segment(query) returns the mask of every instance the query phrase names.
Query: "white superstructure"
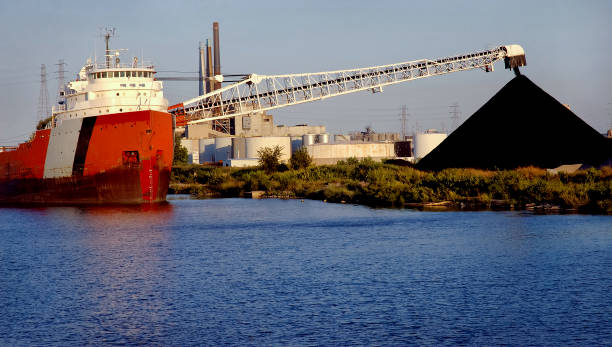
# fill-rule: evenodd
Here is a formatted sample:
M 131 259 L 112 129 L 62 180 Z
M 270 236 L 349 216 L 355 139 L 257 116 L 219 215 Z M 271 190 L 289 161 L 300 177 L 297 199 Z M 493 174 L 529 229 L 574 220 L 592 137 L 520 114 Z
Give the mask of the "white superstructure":
M 88 61 L 81 69 L 76 80 L 67 83 L 60 93 L 60 103 L 53 107 L 54 124 L 58 125 L 64 120 L 111 114 L 148 110 L 167 112 L 168 101 L 164 98 L 162 82 L 155 79 L 156 72 L 152 64 L 138 61 L 137 57 L 132 58 L 131 63 L 120 63 L 120 51 L 126 50 L 108 50 L 108 37 L 105 63 L 99 63 Z

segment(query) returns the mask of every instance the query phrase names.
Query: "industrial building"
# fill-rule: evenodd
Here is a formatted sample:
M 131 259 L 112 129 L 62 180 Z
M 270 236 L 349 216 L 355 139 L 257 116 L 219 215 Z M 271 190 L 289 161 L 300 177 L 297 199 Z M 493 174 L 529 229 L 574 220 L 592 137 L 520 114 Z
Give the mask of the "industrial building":
M 408 62 L 355 69 L 312 73 L 273 75 L 221 75 L 219 40 L 219 27 L 216 21 L 213 25 L 213 37 L 214 55 L 210 45 L 200 46 L 199 57 L 200 61 L 200 95 L 167 108 L 175 117 L 177 126 L 183 127 L 183 145 L 188 149 L 190 161 L 194 163 L 212 163 L 228 165 L 243 165 L 254 164 L 259 149 L 277 145 L 283 148 L 282 159 L 287 161 L 295 149 L 305 146 L 316 164 L 331 163 L 353 157 L 378 159 L 399 158 L 413 159 L 412 139 L 394 134 L 377 134 L 369 132 L 356 136 L 334 135 L 332 144 L 324 126 L 276 126 L 272 116 L 265 112 L 279 108 L 309 102 L 360 91 L 381 92 L 383 86 L 470 69 L 481 69 L 487 72 L 493 71 L 493 63 L 503 60 L 506 69 L 512 69 L 518 76 L 520 67 L 526 65 L 525 52 L 520 45 L 506 45 L 462 55 L 437 59 L 424 59 Z M 431 131 L 413 136 L 416 158 L 426 162 L 448 140 L 444 134 Z M 454 159 L 468 153 L 462 148 L 455 148 L 462 151 Z M 233 83 L 222 87 L 223 82 Z
M 243 137 L 239 136 L 193 139 L 183 138 L 181 145 L 187 149 L 189 154 L 189 163 L 210 164 L 221 164 L 225 166 L 252 166 L 257 165 L 258 151 L 266 147 L 278 146 L 282 148 L 281 161 L 287 162 L 295 151 L 301 147 L 305 147 L 313 159 L 313 163 L 318 165 L 331 164 L 350 158 L 369 158 L 377 160 L 400 158 L 407 160 L 412 160 L 412 154 L 411 141 L 364 141 L 329 143 L 330 135 L 323 132 L 323 134 L 307 134 L 300 136 L 259 136 Z
M 293 152 L 304 146 L 312 157 L 315 164 L 330 164 L 353 157 L 380 160 L 400 157 L 412 159 L 412 148 L 410 140 L 406 141 L 397 133 L 376 133 L 368 129 L 364 132 L 332 136 L 332 143 L 324 125 L 301 124 L 292 126 L 276 125 L 273 116 L 264 111 L 253 110 L 252 113 L 237 115 L 227 119 L 193 123 L 180 121 L 178 130 L 182 136 L 181 145 L 187 149 L 189 163 L 202 164 L 212 164 L 239 167 L 257 165 L 258 151 L 266 147 L 278 146 L 282 148 L 281 161 L 288 162 Z M 199 68 L 200 74 L 199 91 L 200 95 L 219 89 L 222 85 L 214 77 L 221 75 L 218 32 L 218 23 L 213 23 L 213 37 L 214 55 L 208 41 L 199 48 Z

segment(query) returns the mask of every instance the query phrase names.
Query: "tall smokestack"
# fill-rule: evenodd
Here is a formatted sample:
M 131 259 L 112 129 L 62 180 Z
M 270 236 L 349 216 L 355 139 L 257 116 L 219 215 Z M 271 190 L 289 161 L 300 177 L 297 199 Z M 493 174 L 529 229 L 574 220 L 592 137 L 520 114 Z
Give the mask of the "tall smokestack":
M 208 39 L 207 40 L 207 45 L 206 43 L 207 48 L 206 57 L 206 76 L 207 78 L 206 83 L 206 87 L 207 93 L 211 92 L 213 89 L 213 84 L 214 82 L 210 79 L 213 75 L 213 71 L 212 52 L 212 48 Z
M 205 92 L 208 92 L 208 87 L 204 84 L 207 83 L 205 78 L 207 73 L 207 71 L 205 65 L 205 47 L 201 41 L 199 44 L 199 95 L 204 95 Z
M 220 55 L 219 40 L 219 23 L 214 21 L 213 26 L 213 34 L 214 56 L 214 76 L 222 74 L 221 73 Z M 214 83 L 215 87 L 214 90 L 222 88 L 221 87 L 221 83 L 215 81 Z

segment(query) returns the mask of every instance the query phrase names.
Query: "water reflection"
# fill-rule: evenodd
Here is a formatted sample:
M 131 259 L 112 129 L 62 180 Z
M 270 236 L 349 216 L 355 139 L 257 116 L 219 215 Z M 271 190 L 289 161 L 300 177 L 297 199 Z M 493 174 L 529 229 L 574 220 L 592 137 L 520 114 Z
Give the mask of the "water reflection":
M 173 205 L 167 204 L 128 206 L 83 207 L 75 210 L 75 217 L 80 219 L 80 241 L 77 247 L 82 247 L 88 258 L 83 264 L 83 277 L 88 281 L 82 294 L 83 300 L 89 304 L 82 308 L 84 316 L 90 317 L 89 324 L 99 332 L 101 341 L 119 343 L 138 341 L 142 336 L 159 337 L 163 332 L 158 330 L 168 318 L 168 304 L 162 296 L 169 281 L 175 281 L 168 273 L 166 264 L 172 251 L 172 246 L 169 242 L 172 231 L 169 225 L 173 217 Z
M 0 345 L 78 345 L 82 344 L 169 345 L 215 344 L 292 345 L 332 345 L 507 344 L 592 345 L 607 339 L 602 334 L 610 317 L 611 298 L 609 269 L 612 240 L 607 216 L 527 216 L 514 212 L 427 212 L 375 209 L 310 201 L 223 199 L 202 201 L 174 200 L 165 205 L 95 207 L 60 207 L 37 209 L 0 209 Z
M 174 209 L 170 203 L 153 205 L 56 207 L 21 209 L 17 211 L 30 216 L 36 224 L 30 251 L 38 248 L 41 253 L 36 256 L 43 262 L 32 262 L 30 272 L 44 274 L 48 281 L 31 283 L 30 291 L 46 293 L 56 312 L 47 313 L 56 323 L 66 327 L 65 334 L 77 334 L 90 340 L 106 343 L 146 343 L 147 339 L 158 340 L 164 333 L 161 329 L 170 316 L 167 309 L 170 305 L 163 295 L 169 283 L 176 281 L 168 271 L 168 262 L 173 251 L 171 242 L 173 229 L 170 225 L 174 218 Z M 54 287 L 44 287 L 51 283 Z

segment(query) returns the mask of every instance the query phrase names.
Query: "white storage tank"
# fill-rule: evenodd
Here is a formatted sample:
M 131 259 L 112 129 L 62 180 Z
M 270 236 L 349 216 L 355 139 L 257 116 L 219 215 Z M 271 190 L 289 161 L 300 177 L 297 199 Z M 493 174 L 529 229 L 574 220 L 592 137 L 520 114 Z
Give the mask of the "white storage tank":
M 317 137 L 317 143 L 321 144 L 325 144 L 329 143 L 329 134 L 325 133 L 321 134 L 318 134 Z
M 280 146 L 282 149 L 280 160 L 283 161 L 287 161 L 290 159 L 291 151 L 291 139 L 287 135 L 282 137 L 255 137 L 245 138 L 246 144 L 246 158 L 257 158 L 259 157 L 257 152 L 261 149 L 268 147 Z
M 316 136 L 315 134 L 307 134 L 302 136 L 303 142 L 303 146 L 307 146 L 315 144 Z
M 229 159 L 232 157 L 232 137 L 216 137 L 215 140 L 215 154 L 214 161 L 217 162 Z
M 232 159 L 243 159 L 247 158 L 246 155 L 246 139 L 243 137 L 237 137 L 232 139 L 233 155 Z
M 213 162 L 214 162 L 215 150 L 215 139 L 200 139 L 199 142 L 199 155 L 200 163 Z
M 414 157 L 418 160 L 423 158 L 440 144 L 447 136 L 447 134 L 438 132 L 432 129 L 422 133 L 415 134 L 414 139 Z

